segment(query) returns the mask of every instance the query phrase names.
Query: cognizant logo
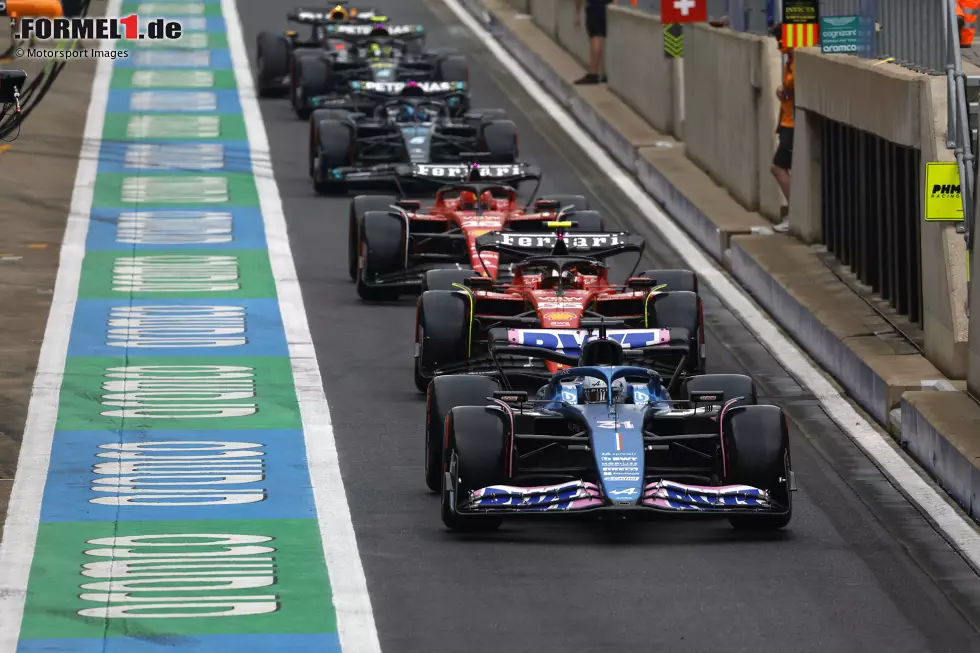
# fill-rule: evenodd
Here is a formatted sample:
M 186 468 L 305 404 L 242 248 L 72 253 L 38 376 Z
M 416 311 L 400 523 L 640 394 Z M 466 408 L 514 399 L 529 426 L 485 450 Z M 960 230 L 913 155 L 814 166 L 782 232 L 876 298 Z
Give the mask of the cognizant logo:
M 182 26 L 178 21 L 169 21 L 162 18 L 158 18 L 147 21 L 145 33 L 140 33 L 139 28 L 140 21 L 138 15 L 134 14 L 124 17 L 93 17 L 71 18 L 64 17 L 52 18 L 43 17 L 29 18 L 21 18 L 19 22 L 19 33 L 15 38 L 23 40 L 34 38 L 40 40 L 56 39 L 61 40 L 135 40 L 139 39 L 162 40 L 175 40 L 181 38 Z M 0 0 L 0 14 L 2 14 L 7 0 Z

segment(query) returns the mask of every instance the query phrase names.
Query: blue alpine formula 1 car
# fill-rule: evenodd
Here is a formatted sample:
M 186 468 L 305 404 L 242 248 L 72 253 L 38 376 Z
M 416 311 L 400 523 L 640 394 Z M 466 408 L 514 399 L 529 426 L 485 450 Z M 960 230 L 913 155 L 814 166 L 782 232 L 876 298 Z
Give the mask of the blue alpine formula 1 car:
M 561 370 L 530 399 L 528 393 L 501 389 L 498 380 L 473 374 L 435 377 L 427 392 L 427 484 L 438 479 L 443 523 L 453 530 L 495 530 L 504 518 L 584 515 L 631 518 L 658 513 L 687 513 L 726 516 L 735 528 L 781 529 L 792 517 L 791 491 L 795 489 L 786 419 L 780 407 L 757 404 L 753 380 L 741 375 L 701 375 L 685 379 L 681 400 L 671 399 L 656 371 L 623 365 L 623 348 L 617 341 L 602 338 L 584 344 L 578 366 Z

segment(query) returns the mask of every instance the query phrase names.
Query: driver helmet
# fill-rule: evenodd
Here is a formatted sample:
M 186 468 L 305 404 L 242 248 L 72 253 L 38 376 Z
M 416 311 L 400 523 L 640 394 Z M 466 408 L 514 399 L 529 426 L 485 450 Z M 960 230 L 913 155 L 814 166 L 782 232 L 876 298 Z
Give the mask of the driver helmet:
M 594 377 L 585 377 L 582 381 L 582 385 L 584 392 L 586 403 L 605 403 L 607 400 L 607 385 L 604 379 Z M 628 389 L 628 385 L 624 379 L 616 379 L 612 385 L 612 395 L 613 403 L 623 403 L 626 399 Z
M 370 42 L 368 45 L 368 51 L 367 56 L 370 58 L 390 58 L 392 54 L 392 46 L 388 45 L 383 46 L 376 42 Z
M 415 108 L 410 105 L 406 104 L 404 105 L 400 105 L 396 114 L 396 120 L 399 122 L 408 122 L 412 121 L 415 115 Z
M 494 197 L 492 191 L 487 190 L 483 192 L 480 196 L 480 203 L 481 207 L 485 210 L 493 209 L 494 205 Z
M 461 191 L 459 198 L 459 208 L 462 210 L 475 210 L 477 205 L 477 197 L 475 193 L 471 191 Z
M 329 15 L 331 20 L 347 20 L 350 16 L 347 10 L 341 5 L 336 5 L 331 11 Z

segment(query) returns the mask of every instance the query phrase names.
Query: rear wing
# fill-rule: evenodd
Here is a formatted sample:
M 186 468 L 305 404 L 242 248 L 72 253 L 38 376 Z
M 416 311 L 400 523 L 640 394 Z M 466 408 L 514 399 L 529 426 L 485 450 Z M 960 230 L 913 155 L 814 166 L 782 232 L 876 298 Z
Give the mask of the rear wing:
M 573 367 L 578 366 L 582 347 L 586 342 L 601 338 L 600 332 L 605 330 L 605 338 L 619 342 L 623 347 L 624 363 L 639 365 L 670 377 L 667 387 L 672 390 L 686 367 L 690 351 L 690 334 L 687 329 L 680 328 L 658 329 L 619 329 L 602 327 L 596 328 L 564 329 L 536 328 L 532 329 L 494 328 L 488 331 L 488 343 L 490 356 L 495 360 L 501 355 L 522 356 L 544 360 Z M 615 319 L 603 321 L 607 324 L 615 324 Z
M 493 164 L 469 162 L 462 162 L 454 164 L 412 164 L 408 166 L 399 166 L 396 175 L 399 183 L 406 181 L 434 185 L 449 188 L 462 183 L 475 183 L 484 184 L 489 190 L 495 185 L 510 186 L 528 181 L 540 182 L 542 172 L 536 167 L 526 163 L 502 164 Z M 480 158 L 477 154 L 473 158 Z
M 641 238 L 625 232 L 597 232 L 593 233 L 575 232 L 560 234 L 554 233 L 492 232 L 476 238 L 476 246 L 479 251 L 490 251 L 522 258 L 538 255 L 548 255 L 553 251 L 559 239 L 563 239 L 569 255 L 581 255 L 596 259 L 601 259 L 628 252 L 643 253 L 646 242 Z M 574 220 L 574 213 L 567 213 L 568 217 Z
M 391 37 L 403 40 L 417 39 L 425 37 L 425 29 L 423 25 L 413 24 L 387 24 L 381 23 L 377 24 L 367 23 L 363 24 L 351 23 L 337 23 L 328 19 L 325 23 L 325 33 L 327 37 L 351 40 L 365 40 L 372 37 Z
M 338 8 L 328 9 L 321 7 L 300 7 L 287 13 L 287 20 L 294 23 L 312 25 L 317 26 L 318 25 L 337 24 L 338 20 L 331 17 Z M 366 21 L 365 20 L 384 22 L 387 17 L 374 15 L 373 12 L 365 12 L 349 16 L 346 20 Z M 368 28 L 373 25 L 367 24 Z
M 430 97 L 446 97 L 454 95 L 465 95 L 468 91 L 468 83 L 460 81 L 430 81 L 408 82 L 399 81 L 389 82 L 363 81 L 350 81 L 349 86 L 350 94 L 363 96 L 396 98 L 401 96 Z

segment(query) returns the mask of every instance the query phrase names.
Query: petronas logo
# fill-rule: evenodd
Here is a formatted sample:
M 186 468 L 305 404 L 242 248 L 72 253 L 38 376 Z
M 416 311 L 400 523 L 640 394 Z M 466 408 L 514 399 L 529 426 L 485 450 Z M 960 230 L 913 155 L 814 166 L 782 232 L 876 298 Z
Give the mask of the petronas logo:
M 665 58 L 683 58 L 684 40 L 682 24 L 664 24 L 664 33 L 663 37 Z

